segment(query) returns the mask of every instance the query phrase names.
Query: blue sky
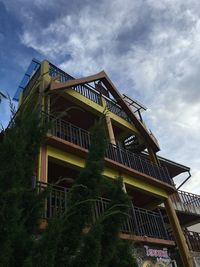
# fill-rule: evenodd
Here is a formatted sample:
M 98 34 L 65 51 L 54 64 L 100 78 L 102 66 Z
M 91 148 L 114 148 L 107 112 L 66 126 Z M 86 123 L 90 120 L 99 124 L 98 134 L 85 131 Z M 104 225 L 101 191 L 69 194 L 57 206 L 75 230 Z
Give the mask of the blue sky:
M 59 0 L 55 1 L 51 0 L 0 0 L 0 90 L 13 96 L 31 59 L 36 58 L 40 60 L 47 59 L 75 77 L 93 74 L 104 69 L 120 91 L 143 103 L 148 109 L 144 115 L 145 121 L 160 142 L 161 150 L 160 155 L 191 167 L 192 171 L 192 178 L 182 189 L 200 194 L 200 95 L 199 87 L 200 81 L 200 0 L 116 0 L 106 1 L 79 0 L 69 1 Z M 9 118 L 9 110 L 7 102 L 3 101 L 0 105 L 0 121 L 5 126 Z

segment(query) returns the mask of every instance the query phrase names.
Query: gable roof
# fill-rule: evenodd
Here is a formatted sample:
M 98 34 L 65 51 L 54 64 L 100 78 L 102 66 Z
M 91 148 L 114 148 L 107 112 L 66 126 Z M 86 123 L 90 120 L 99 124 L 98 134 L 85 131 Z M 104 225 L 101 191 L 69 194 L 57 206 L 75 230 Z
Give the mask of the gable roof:
M 116 100 L 117 104 L 119 104 L 129 117 L 130 119 L 141 134 L 150 147 L 156 152 L 160 150 L 159 146 L 157 142 L 151 135 L 146 128 L 137 118 L 131 109 L 128 105 L 123 98 L 123 97 L 119 92 L 115 86 L 104 71 L 102 71 L 98 73 L 97 74 L 77 79 L 69 80 L 65 82 L 61 83 L 53 82 L 51 84 L 50 90 L 64 90 L 68 88 L 70 88 L 74 86 L 81 85 L 92 82 L 98 81 L 100 80 L 105 86 Z

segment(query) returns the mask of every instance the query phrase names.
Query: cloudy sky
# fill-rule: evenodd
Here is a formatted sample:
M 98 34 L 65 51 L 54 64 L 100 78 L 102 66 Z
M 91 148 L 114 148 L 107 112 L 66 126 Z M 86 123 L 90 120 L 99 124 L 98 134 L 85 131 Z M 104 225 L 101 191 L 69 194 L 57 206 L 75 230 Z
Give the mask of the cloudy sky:
M 200 194 L 200 87 L 200 0 L 194 0 L 101 0 L 97 1 L 83 0 L 0 0 L 0 91 L 9 93 L 12 97 L 26 69 L 32 58 L 47 59 L 75 77 L 93 74 L 104 69 L 120 91 L 143 103 L 148 109 L 144 115 L 146 123 L 158 139 L 161 147 L 160 155 L 168 158 L 190 167 L 192 171 L 192 178 L 182 189 Z M 5 125 L 9 118 L 8 102 L 4 101 L 0 105 L 0 121 Z M 177 179 L 177 185 L 181 182 Z

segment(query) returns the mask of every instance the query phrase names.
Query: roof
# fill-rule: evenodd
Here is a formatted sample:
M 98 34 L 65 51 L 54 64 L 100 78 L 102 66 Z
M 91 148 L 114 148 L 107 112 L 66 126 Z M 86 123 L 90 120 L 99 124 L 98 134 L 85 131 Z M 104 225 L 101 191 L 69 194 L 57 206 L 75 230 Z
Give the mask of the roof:
M 185 172 L 189 172 L 190 171 L 190 167 L 188 167 L 179 163 L 173 161 L 165 158 L 158 155 L 157 156 L 157 157 L 161 165 L 161 166 L 166 167 L 168 171 L 171 178 L 173 178 L 178 175 Z M 146 157 L 149 155 L 148 153 L 144 151 L 143 153 L 142 151 L 142 155 Z
M 180 174 L 185 172 L 189 172 L 190 170 L 190 168 L 186 166 L 173 161 L 157 155 L 158 158 L 162 166 L 168 167 L 167 168 L 168 170 L 171 178 L 172 178 Z
M 141 134 L 145 140 L 152 148 L 155 152 L 159 151 L 160 149 L 158 144 L 154 138 L 152 138 L 152 137 L 146 128 L 138 119 L 129 106 L 123 98 L 123 95 L 121 95 L 115 86 L 104 71 L 102 71 L 98 73 L 97 74 L 77 79 L 69 80 L 65 82 L 62 83 L 52 82 L 50 90 L 64 90 L 70 88 L 74 86 L 81 85 L 88 83 L 94 82 L 100 80 L 105 86 L 109 91 L 115 99 L 117 103 L 121 106 L 135 126 Z

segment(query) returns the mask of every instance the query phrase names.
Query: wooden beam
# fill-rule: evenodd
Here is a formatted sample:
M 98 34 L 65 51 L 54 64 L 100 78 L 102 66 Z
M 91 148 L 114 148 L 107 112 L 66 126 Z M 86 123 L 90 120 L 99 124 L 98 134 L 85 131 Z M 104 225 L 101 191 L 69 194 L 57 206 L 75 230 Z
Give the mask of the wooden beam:
M 146 128 L 138 119 L 123 98 L 123 96 L 119 93 L 117 89 L 104 71 L 102 71 L 98 73 L 97 74 L 82 78 L 71 80 L 69 80 L 63 83 L 59 83 L 53 82 L 52 81 L 50 90 L 64 90 L 72 87 L 75 86 L 92 82 L 99 80 L 103 82 L 103 83 L 118 103 L 126 113 L 139 131 L 148 144 L 151 146 L 154 151 L 159 151 L 160 149 L 158 145 L 152 137 Z
M 173 231 L 174 235 L 179 251 L 182 261 L 183 266 L 186 267 L 191 267 L 193 266 L 192 261 L 186 242 L 185 238 L 180 225 L 179 221 L 172 203 L 171 199 L 168 197 L 164 202 L 166 211 Z
M 121 233 L 120 234 L 120 238 L 123 239 L 129 240 L 137 242 L 148 243 L 159 245 L 171 246 L 175 246 L 175 242 L 171 240 L 167 240 L 155 238 L 150 237 L 146 236 L 138 236 L 129 234 Z
M 109 116 L 106 115 L 106 121 L 107 129 L 109 137 L 109 142 L 112 144 L 116 145 L 116 142 L 113 129 L 112 124 L 112 122 Z
M 47 156 L 47 148 L 45 145 L 41 147 L 40 151 L 39 164 L 39 171 L 38 169 L 39 176 L 39 181 L 47 183 L 47 168 L 48 164 L 47 159 L 48 161 Z

